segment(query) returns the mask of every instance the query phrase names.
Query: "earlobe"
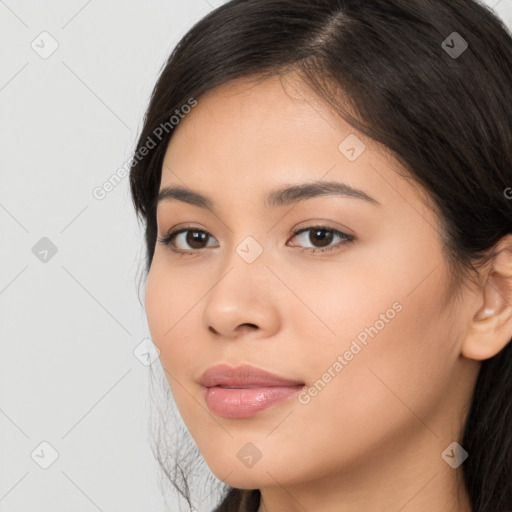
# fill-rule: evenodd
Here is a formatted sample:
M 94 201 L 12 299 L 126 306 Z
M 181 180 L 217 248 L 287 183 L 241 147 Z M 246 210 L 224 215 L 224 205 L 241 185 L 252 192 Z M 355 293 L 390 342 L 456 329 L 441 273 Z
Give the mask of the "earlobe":
M 486 280 L 480 292 L 482 301 L 480 306 L 473 316 L 465 339 L 462 348 L 462 353 L 465 357 L 476 360 L 483 360 L 491 358 L 501 351 L 511 340 L 512 336 L 512 247 L 511 238 L 508 234 L 499 244 Z

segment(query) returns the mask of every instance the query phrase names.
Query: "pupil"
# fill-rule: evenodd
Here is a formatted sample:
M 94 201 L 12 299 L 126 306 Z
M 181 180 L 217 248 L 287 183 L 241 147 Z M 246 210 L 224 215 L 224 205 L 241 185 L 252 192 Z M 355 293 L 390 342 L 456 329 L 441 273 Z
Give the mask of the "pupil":
M 189 231 L 187 235 L 187 243 L 188 243 L 190 247 L 197 248 L 202 248 L 200 244 L 201 244 L 201 240 L 203 240 L 207 238 L 207 234 L 203 232 L 197 231 Z M 194 245 L 195 243 L 199 243 L 199 247 Z M 194 236 L 194 235 L 198 235 L 199 236 Z
M 333 234 L 327 230 L 321 229 L 318 230 L 314 230 L 310 233 L 312 233 L 310 236 L 310 240 L 315 246 L 315 241 L 311 238 L 313 237 L 311 236 L 316 237 L 320 240 L 319 243 L 321 247 L 326 246 L 330 244 L 332 240 Z M 318 234 L 321 233 L 330 233 L 326 236 L 322 236 Z

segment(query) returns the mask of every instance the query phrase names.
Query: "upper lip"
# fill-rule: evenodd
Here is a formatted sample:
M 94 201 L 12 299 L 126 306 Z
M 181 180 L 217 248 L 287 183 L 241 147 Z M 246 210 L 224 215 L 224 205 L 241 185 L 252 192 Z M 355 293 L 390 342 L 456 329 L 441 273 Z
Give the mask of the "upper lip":
M 202 386 L 207 387 L 221 386 L 240 387 L 275 387 L 304 385 L 304 382 L 291 379 L 284 378 L 261 369 L 248 365 L 244 365 L 233 368 L 225 364 L 220 364 L 208 368 L 202 375 L 199 382 Z

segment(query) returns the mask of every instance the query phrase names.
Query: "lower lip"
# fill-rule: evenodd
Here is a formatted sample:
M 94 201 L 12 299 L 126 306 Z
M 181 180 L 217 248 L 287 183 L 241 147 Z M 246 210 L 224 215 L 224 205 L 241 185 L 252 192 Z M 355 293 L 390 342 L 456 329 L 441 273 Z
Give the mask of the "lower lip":
M 290 398 L 299 392 L 305 386 L 302 385 L 298 386 L 239 388 L 223 388 L 218 386 L 206 388 L 206 403 L 211 410 L 218 415 L 227 418 L 245 418 L 250 417 L 260 412 L 277 403 Z

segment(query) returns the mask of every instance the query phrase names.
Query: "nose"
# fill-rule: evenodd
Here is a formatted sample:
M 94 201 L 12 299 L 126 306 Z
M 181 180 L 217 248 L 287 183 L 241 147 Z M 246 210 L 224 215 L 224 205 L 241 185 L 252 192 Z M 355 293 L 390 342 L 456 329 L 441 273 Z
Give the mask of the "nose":
M 252 337 L 264 337 L 271 336 L 279 327 L 280 318 L 278 304 L 283 301 L 283 297 L 278 297 L 278 288 L 275 277 L 266 265 L 263 256 L 251 263 L 247 263 L 235 253 L 228 261 L 224 270 L 202 302 L 204 308 L 202 314 L 203 324 L 212 335 L 219 339 L 237 339 L 248 335 Z

